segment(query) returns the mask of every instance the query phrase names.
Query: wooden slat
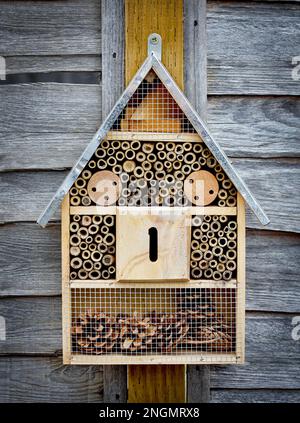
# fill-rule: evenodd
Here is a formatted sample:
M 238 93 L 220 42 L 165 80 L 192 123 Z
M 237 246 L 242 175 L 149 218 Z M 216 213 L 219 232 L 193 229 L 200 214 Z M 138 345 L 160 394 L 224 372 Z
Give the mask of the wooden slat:
M 142 0 L 125 0 L 126 29 L 125 50 L 125 81 L 127 85 L 143 62 L 147 54 L 147 41 L 150 33 L 157 33 L 161 35 L 162 39 L 162 60 L 169 70 L 179 86 L 183 88 L 183 0 L 170 0 L 166 1 L 158 0 L 151 0 L 151 2 Z
M 237 389 L 223 390 L 224 389 L 216 390 L 212 389 L 211 392 L 211 397 L 210 402 L 213 403 L 275 403 L 300 403 L 300 390 L 293 390 L 289 389 L 285 390 L 268 390 L 264 389 L 250 390 L 241 390 Z
M 60 262 L 60 226 L 56 223 L 43 230 L 34 223 L 30 224 L 11 224 L 0 227 L 1 263 L 1 296 L 44 295 L 57 295 L 61 293 L 60 281 L 61 277 Z M 265 231 L 256 231 L 248 230 L 247 238 L 247 310 L 281 311 L 286 312 L 298 312 L 300 299 L 299 284 L 300 263 L 299 236 L 291 234 L 287 234 Z
M 103 380 L 102 370 L 100 366 L 76 366 L 71 367 L 62 365 L 62 357 L 0 357 L 0 378 L 2 382 L 0 385 L 0 401 L 6 403 L 47 402 L 52 403 L 56 402 L 75 403 L 98 403 L 104 400 L 102 392 Z
M 290 194 L 299 192 L 300 172 L 298 161 L 285 159 L 272 161 L 239 159 L 234 159 L 233 163 L 246 182 L 253 191 L 271 220 L 268 229 L 295 232 L 299 232 L 299 214 L 294 212 L 299 208 L 299 196 Z M 2 188 L 0 192 L 0 199 L 2 206 L 0 214 L 0 221 L 4 222 L 25 221 L 35 221 L 51 197 L 63 180 L 66 172 L 30 172 L 4 173 L 0 174 L 0 181 Z M 247 227 L 254 228 L 260 228 L 259 223 L 253 213 L 247 212 Z M 291 188 L 287 190 L 287 181 L 291 182 Z M 59 213 L 54 214 L 54 219 L 59 219 Z

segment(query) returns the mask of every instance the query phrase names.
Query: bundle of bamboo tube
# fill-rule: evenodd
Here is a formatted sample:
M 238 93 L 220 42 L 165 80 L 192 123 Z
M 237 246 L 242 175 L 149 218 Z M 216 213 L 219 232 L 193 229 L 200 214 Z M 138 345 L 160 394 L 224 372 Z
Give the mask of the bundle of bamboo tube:
M 207 215 L 203 216 L 192 216 L 192 233 L 190 263 L 190 275 L 191 279 L 199 279 L 219 281 L 229 281 L 236 276 L 237 260 L 237 224 L 235 216 L 212 216 Z
M 82 216 L 76 215 L 72 215 L 70 225 L 70 279 L 90 280 L 115 279 L 116 275 L 115 260 L 116 247 L 115 246 L 115 216 L 111 215 L 106 215 L 102 216 L 98 215 L 92 216 L 86 215 Z
M 222 207 L 236 207 L 237 191 L 225 174 L 222 168 L 203 143 L 187 142 L 177 142 L 121 141 L 115 140 L 109 141 L 104 139 L 70 190 L 70 205 L 75 206 L 83 205 L 88 206 L 94 204 L 88 194 L 87 188 L 89 181 L 94 174 L 104 170 L 109 171 L 120 178 L 122 189 L 117 204 L 121 206 L 158 206 L 162 205 L 169 206 L 183 206 L 192 205 L 184 194 L 184 182 L 191 173 L 203 170 L 210 172 L 218 182 L 219 188 L 218 195 L 210 205 L 216 205 Z

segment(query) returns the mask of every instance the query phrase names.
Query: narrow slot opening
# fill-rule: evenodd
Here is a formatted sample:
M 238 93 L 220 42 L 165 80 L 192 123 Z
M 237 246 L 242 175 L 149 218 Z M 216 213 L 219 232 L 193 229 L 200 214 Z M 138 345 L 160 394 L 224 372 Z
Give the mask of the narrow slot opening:
M 153 227 L 151 227 L 148 232 L 149 236 L 149 258 L 151 262 L 156 262 L 158 258 L 158 233 L 157 228 Z

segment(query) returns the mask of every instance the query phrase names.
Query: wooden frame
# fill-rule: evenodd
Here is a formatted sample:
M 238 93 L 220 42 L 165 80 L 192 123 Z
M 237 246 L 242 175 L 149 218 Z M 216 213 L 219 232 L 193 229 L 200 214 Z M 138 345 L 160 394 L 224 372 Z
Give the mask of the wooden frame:
M 70 237 L 69 228 L 70 221 L 69 204 L 69 194 L 64 199 L 62 203 L 61 212 L 61 232 L 62 270 L 62 310 L 63 332 L 63 364 L 71 364 L 71 332 L 70 330 L 71 326 L 71 301 L 70 278 L 70 268 L 69 245 L 69 235 Z

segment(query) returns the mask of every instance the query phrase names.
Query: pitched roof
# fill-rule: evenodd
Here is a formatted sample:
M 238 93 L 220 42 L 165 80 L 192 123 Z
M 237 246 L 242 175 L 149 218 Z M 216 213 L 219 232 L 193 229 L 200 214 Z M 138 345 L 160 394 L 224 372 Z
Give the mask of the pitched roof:
M 217 142 L 213 138 L 204 122 L 201 119 L 193 107 L 184 95 L 162 63 L 153 52 L 147 58 L 128 86 L 88 145 L 79 159 L 67 176 L 37 221 L 41 226 L 45 226 L 67 193 L 106 135 L 150 70 L 153 69 L 160 79 L 201 138 L 220 164 L 227 175 L 231 180 L 248 205 L 253 211 L 263 225 L 269 224 L 269 219 L 243 180 L 234 168 L 225 153 Z

